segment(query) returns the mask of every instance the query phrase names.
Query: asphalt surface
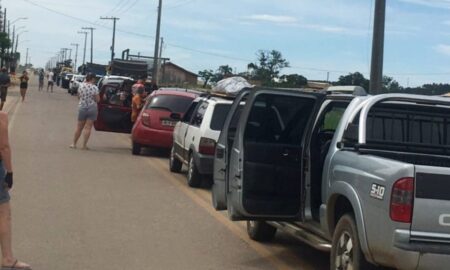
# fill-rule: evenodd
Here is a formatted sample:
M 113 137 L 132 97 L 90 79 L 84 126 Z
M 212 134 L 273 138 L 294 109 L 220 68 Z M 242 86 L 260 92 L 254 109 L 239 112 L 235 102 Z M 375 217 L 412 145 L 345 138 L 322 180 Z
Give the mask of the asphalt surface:
M 46 270 L 139 269 L 328 269 L 328 254 L 319 252 L 281 233 L 269 244 L 256 243 L 247 237 L 244 224 L 229 221 L 225 214 L 212 209 L 209 189 L 192 189 L 186 186 L 184 174 L 173 174 L 168 171 L 167 154 L 159 151 L 150 151 L 139 157 L 131 155 L 129 135 L 98 132 L 92 134 L 89 151 L 69 149 L 76 123 L 77 99 L 67 94 L 66 90 L 55 88 L 55 93 L 37 92 L 36 79 L 32 79 L 26 103 L 18 102 L 17 92 L 12 91 L 11 98 L 7 107 L 10 112 L 10 135 L 13 152 L 15 186 L 11 193 L 13 213 L 13 238 L 15 254 L 18 258 L 31 264 L 34 269 Z

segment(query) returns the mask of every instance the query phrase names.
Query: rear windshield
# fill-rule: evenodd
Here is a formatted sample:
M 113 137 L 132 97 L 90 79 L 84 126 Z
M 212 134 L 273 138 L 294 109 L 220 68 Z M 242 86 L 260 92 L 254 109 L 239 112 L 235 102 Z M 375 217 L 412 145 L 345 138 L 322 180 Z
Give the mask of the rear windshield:
M 213 114 L 212 119 L 210 124 L 210 128 L 213 130 L 219 131 L 221 130 L 223 126 L 228 113 L 231 107 L 231 104 L 216 104 Z
M 184 113 L 189 107 L 193 100 L 192 98 L 179 96 L 165 95 L 158 95 L 154 97 L 153 97 L 147 106 L 146 109 L 157 109 L 166 110 L 171 112 Z
M 436 151 L 442 153 L 448 151 L 450 146 L 450 108 L 427 106 L 422 105 L 396 104 L 382 104 L 372 109 L 369 113 L 367 121 L 367 144 L 391 146 L 399 150 L 428 153 Z M 359 115 L 352 124 L 354 132 L 359 120 Z M 356 136 L 351 136 L 356 142 Z

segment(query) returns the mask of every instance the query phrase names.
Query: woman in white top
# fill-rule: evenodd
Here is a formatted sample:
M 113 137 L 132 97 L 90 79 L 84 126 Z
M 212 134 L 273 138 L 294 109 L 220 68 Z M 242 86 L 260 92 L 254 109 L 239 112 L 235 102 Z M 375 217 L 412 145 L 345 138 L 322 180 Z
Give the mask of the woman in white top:
M 94 121 L 97 119 L 98 111 L 97 104 L 100 99 L 99 94 L 99 90 L 95 84 L 96 75 L 92 73 L 87 74 L 85 82 L 81 84 L 78 90 L 79 105 L 78 108 L 78 122 L 76 130 L 74 135 L 73 144 L 69 147 L 74 148 L 78 147 L 76 146 L 84 128 L 84 137 L 82 149 L 84 150 L 88 150 L 87 143 L 89 139 Z

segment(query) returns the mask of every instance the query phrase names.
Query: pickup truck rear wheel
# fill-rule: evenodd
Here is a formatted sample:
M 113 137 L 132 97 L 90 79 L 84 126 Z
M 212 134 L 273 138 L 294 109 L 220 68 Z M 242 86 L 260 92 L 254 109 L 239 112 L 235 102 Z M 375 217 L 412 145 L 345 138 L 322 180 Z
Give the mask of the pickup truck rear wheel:
M 200 173 L 198 171 L 197 167 L 196 167 L 193 155 L 190 155 L 188 167 L 187 182 L 187 184 L 191 187 L 200 187 L 202 182 L 202 177 Z
M 170 155 L 169 164 L 170 171 L 173 172 L 177 173 L 181 172 L 182 166 L 182 162 L 175 157 L 175 152 L 174 147 L 172 147 Z
M 142 147 L 140 144 L 133 142 L 132 143 L 132 154 L 135 155 L 140 155 Z
M 330 254 L 330 270 L 360 270 L 373 269 L 374 266 L 370 265 L 366 260 L 364 255 L 361 249 L 356 224 L 353 216 L 349 214 L 345 214 L 338 222 L 333 236 L 331 253 Z
M 247 232 L 250 238 L 256 241 L 261 242 L 267 242 L 272 241 L 276 233 L 277 229 L 263 221 L 247 221 Z

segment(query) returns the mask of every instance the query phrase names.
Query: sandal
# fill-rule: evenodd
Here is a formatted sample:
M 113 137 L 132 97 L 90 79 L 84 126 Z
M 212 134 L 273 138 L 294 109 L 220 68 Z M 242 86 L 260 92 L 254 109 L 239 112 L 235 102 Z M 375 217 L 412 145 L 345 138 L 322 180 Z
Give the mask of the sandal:
M 31 270 L 33 269 L 29 266 L 17 266 L 18 260 L 16 260 L 13 265 L 9 266 L 1 266 L 1 269 L 0 270 Z

